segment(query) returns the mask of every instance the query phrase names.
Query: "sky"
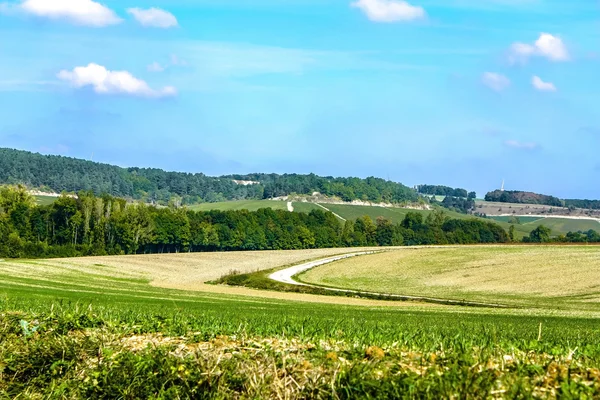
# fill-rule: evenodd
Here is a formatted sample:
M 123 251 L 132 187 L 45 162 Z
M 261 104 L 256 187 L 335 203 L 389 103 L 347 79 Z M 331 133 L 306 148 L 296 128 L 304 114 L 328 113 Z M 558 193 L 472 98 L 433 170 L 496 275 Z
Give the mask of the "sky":
M 566 198 L 600 198 L 600 107 L 600 0 L 283 0 L 15 0 L 0 2 L 0 146 L 94 160 L 124 166 L 152 167 L 213 175 L 256 172 L 309 173 L 330 176 L 375 176 L 408 184 L 440 184 L 476 190 L 480 196 L 506 182 L 505 189 L 534 191 Z

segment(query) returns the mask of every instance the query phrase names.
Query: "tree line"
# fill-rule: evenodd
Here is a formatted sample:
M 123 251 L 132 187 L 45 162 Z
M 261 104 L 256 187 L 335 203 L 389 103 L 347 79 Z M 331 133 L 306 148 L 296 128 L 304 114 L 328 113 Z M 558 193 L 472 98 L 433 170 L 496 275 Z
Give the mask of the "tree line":
M 295 213 L 267 208 L 252 212 L 245 210 L 196 212 L 183 207 L 160 207 L 139 203 L 133 203 L 110 195 L 96 196 L 90 192 L 79 192 L 77 197 L 61 196 L 52 205 L 38 205 L 22 186 L 0 188 L 0 257 L 13 258 L 67 257 L 71 256 L 210 251 L 303 249 L 336 247 L 444 244 L 503 243 L 509 241 L 508 234 L 498 225 L 488 221 L 451 219 L 441 210 L 430 213 L 425 219 L 419 212 L 409 212 L 401 223 L 394 224 L 383 217 L 373 221 L 368 215 L 342 224 L 332 213 L 314 209 L 309 213 Z
M 476 192 L 469 192 L 465 189 L 459 188 L 452 188 L 447 186 L 439 185 L 419 185 L 415 188 L 417 188 L 418 193 L 423 194 L 439 196 L 449 196 L 453 197 L 475 199 L 476 197 Z
M 584 232 L 583 231 L 575 232 L 569 232 L 565 235 L 562 234 L 557 236 L 552 236 L 552 230 L 544 225 L 540 225 L 527 236 L 523 238 L 523 243 L 600 243 L 600 233 L 592 229 Z
M 346 201 L 358 200 L 396 203 L 413 202 L 419 199 L 416 191 L 401 184 L 372 177 L 366 179 L 323 177 L 312 174 L 308 175 L 288 174 L 282 175 L 272 174 L 233 175 L 217 177 L 210 177 L 200 173 L 188 173 L 170 172 L 153 168 L 126 168 L 67 157 L 40 154 L 4 148 L 0 148 L 0 184 L 23 184 L 31 188 L 39 188 L 58 193 L 67 192 L 89 191 L 98 196 L 106 193 L 112 196 L 145 201 L 152 204 L 166 205 L 170 202 L 181 204 L 191 204 L 232 200 L 263 199 L 288 195 L 293 193 L 307 195 L 317 192 L 330 196 L 337 196 Z M 254 181 L 259 183 L 246 185 L 238 184 L 234 180 Z
M 559 199 L 553 196 L 521 191 L 506 191 L 496 190 L 486 194 L 485 201 L 496 202 L 526 204 L 536 204 L 560 207 L 564 206 L 563 202 Z
M 570 207 L 586 209 L 592 209 L 596 210 L 600 209 L 600 200 L 590 200 L 584 199 L 586 200 L 572 199 L 565 199 L 564 202 L 565 207 Z

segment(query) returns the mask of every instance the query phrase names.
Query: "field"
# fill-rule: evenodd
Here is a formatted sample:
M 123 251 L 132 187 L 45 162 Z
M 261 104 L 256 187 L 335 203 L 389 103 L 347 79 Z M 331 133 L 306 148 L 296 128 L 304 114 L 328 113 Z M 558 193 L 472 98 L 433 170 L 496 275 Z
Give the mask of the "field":
M 252 270 L 335 254 L 339 249 L 313 251 L 99 257 L 75 259 L 0 262 L 0 398 L 349 398 L 442 398 L 466 396 L 475 398 L 556 397 L 591 397 L 600 390 L 600 333 L 593 313 L 582 312 L 580 317 L 559 317 L 543 310 L 498 310 L 436 306 L 414 303 L 369 301 L 349 298 L 318 296 L 320 301 L 296 301 L 253 289 L 233 295 L 224 288 L 198 288 L 202 291 L 178 290 L 157 286 L 179 286 L 214 277 L 232 269 Z M 432 249 L 405 249 L 384 254 L 388 257 Z
M 269 208 L 283 210 L 287 210 L 287 203 L 283 201 L 257 200 L 241 200 L 237 201 L 230 201 L 214 203 L 205 203 L 188 206 L 191 209 L 197 211 L 204 211 L 217 210 L 224 211 L 245 209 L 251 211 L 255 211 L 262 208 Z
M 543 219 L 543 217 L 531 216 L 521 216 L 523 217 L 518 217 L 520 223 L 523 224 L 533 223 L 538 222 Z M 489 216 L 489 219 L 495 220 L 495 221 L 508 223 L 511 218 L 514 218 L 510 216 Z
M 53 203 L 57 200 L 57 197 L 49 196 L 45 196 L 38 195 L 34 196 L 35 200 L 38 205 L 49 205 Z
M 566 234 L 570 231 L 587 231 L 591 229 L 600 230 L 600 225 L 597 221 L 589 220 L 572 219 L 556 217 L 552 218 L 536 217 L 520 217 L 521 223 L 514 226 L 516 239 L 520 239 L 542 224 L 552 229 L 552 235 Z M 343 204 L 330 204 L 322 203 L 321 205 L 345 219 L 352 220 L 367 215 L 375 221 L 379 217 L 384 217 L 395 223 L 400 223 L 408 212 L 417 212 L 425 217 L 432 211 L 424 210 L 416 210 L 401 208 L 390 208 Z M 237 201 L 217 203 L 208 203 L 189 207 L 192 209 L 205 211 L 213 209 L 224 210 L 232 210 L 247 209 L 251 211 L 267 207 L 283 210 L 287 210 L 287 203 L 282 201 L 259 200 L 257 201 Z M 313 209 L 323 209 L 317 205 L 311 203 L 293 202 L 294 212 L 309 212 Z M 493 216 L 486 220 L 496 222 L 506 230 L 510 227 L 507 216 Z M 445 210 L 451 218 L 463 219 L 476 218 L 473 216 Z
M 544 205 L 511 203 L 491 202 L 477 200 L 476 203 L 476 208 L 478 212 L 486 214 L 489 216 L 513 214 L 520 215 L 526 215 L 530 214 L 548 216 L 554 216 L 558 217 L 562 216 L 579 217 L 586 217 L 600 218 L 600 210 L 576 209 L 572 210 L 562 207 L 556 207 Z
M 300 275 L 298 279 L 303 282 L 340 288 L 386 293 L 496 303 L 532 309 L 539 308 L 559 310 L 579 310 L 600 311 L 600 246 L 465 246 L 460 247 L 412 248 L 354 258 L 317 267 Z
M 124 290 L 130 295 L 141 296 L 159 293 L 181 293 L 170 289 L 232 294 L 253 294 L 244 288 L 231 288 L 205 284 L 232 272 L 245 273 L 275 268 L 314 259 L 361 250 L 362 249 L 325 249 L 286 251 L 270 251 L 206 253 L 156 254 L 150 255 L 89 257 L 62 259 L 36 260 L 4 260 L 0 262 L 0 274 L 3 278 L 0 282 L 0 291 L 4 289 L 32 287 L 31 291 L 44 290 L 84 291 L 94 294 L 115 295 Z M 297 299 L 294 294 L 274 293 L 267 293 L 267 297 L 277 297 L 285 299 Z M 302 300 L 315 300 L 310 297 Z M 316 300 L 323 301 L 323 297 Z

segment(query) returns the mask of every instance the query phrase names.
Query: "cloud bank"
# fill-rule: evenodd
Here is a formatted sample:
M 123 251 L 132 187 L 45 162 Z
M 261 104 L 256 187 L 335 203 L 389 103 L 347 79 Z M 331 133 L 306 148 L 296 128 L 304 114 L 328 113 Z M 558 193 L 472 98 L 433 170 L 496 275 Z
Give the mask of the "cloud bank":
M 86 66 L 77 67 L 72 70 L 63 70 L 58 73 L 57 77 L 62 80 L 69 83 L 76 88 L 81 88 L 91 86 L 96 93 L 101 94 L 121 94 L 141 97 L 158 98 L 172 96 L 176 95 L 176 88 L 169 86 L 165 87 L 160 90 L 154 90 L 144 81 L 134 77 L 132 74 L 126 71 L 111 71 L 103 66 L 93 63 L 91 63 Z
M 175 16 L 169 12 L 158 8 L 143 9 L 137 8 L 130 8 L 126 11 L 135 18 L 142 26 L 147 27 L 163 28 L 164 29 L 178 26 L 178 22 Z
M 557 90 L 554 84 L 550 82 L 544 82 L 541 78 L 537 76 L 533 76 L 532 80 L 531 82 L 534 88 L 539 91 L 548 91 L 553 92 L 557 91 Z
M 55 20 L 64 20 L 74 24 L 95 27 L 101 27 L 118 24 L 123 21 L 114 11 L 103 5 L 92 0 L 25 0 L 14 9 L 33 16 Z
M 541 33 L 539 37 L 533 44 L 528 44 L 519 42 L 512 44 L 510 51 L 509 59 L 510 63 L 525 62 L 530 58 L 535 56 L 542 57 L 554 62 L 561 62 L 568 61 L 570 57 L 568 50 L 561 38 L 548 33 Z
M 378 22 L 397 22 L 410 21 L 425 18 L 426 14 L 425 10 L 422 7 L 414 6 L 403 0 L 359 0 L 351 4 L 352 7 L 360 9 L 371 21 Z

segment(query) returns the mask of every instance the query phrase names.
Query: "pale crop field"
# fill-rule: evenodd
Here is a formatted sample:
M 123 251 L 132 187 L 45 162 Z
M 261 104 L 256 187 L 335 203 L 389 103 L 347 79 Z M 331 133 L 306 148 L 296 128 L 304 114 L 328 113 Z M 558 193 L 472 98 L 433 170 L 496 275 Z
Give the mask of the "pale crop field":
M 63 292 L 113 296 L 128 294 L 137 296 L 169 298 L 175 296 L 195 297 L 193 292 L 248 296 L 273 299 L 343 304 L 393 306 L 412 306 L 418 303 L 379 302 L 374 300 L 340 297 L 334 297 L 258 290 L 241 287 L 207 284 L 234 270 L 240 273 L 247 273 L 292 265 L 311 260 L 342 254 L 370 250 L 381 250 L 381 248 L 338 248 L 302 250 L 164 254 L 117 256 L 109 256 L 32 260 L 0 260 L 0 293 L 7 288 L 34 288 L 40 291 Z
M 317 267 L 300 275 L 298 279 L 303 282 L 340 288 L 395 294 L 434 297 L 446 299 L 479 301 L 535 308 L 596 310 L 600 309 L 600 246 L 463 246 L 459 247 L 405 248 L 389 252 L 351 258 Z

